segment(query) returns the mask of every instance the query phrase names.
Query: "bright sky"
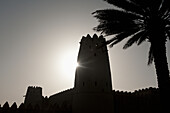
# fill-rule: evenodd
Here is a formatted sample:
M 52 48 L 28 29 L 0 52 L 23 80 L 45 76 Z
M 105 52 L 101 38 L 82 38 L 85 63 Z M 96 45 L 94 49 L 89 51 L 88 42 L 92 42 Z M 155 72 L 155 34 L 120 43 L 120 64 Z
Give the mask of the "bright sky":
M 109 8 L 107 7 L 111 6 L 101 0 L 0 0 L 0 71 L 0 104 L 3 105 L 7 101 L 11 104 L 16 101 L 18 105 L 24 100 L 23 95 L 25 95 L 27 87 L 31 85 L 36 86 L 41 86 L 43 89 L 43 95 L 48 96 L 67 89 L 74 87 L 74 75 L 77 55 L 79 48 L 79 42 L 82 36 L 86 36 L 88 34 L 93 35 L 95 32 L 91 29 L 98 24 L 97 20 L 90 14 L 98 9 Z M 154 66 L 147 66 L 148 51 L 149 47 L 147 42 L 138 47 L 136 45 L 126 50 L 121 49 L 123 42 L 111 49 L 109 47 L 110 66 L 111 64 L 113 90 L 133 91 L 140 88 L 157 87 L 157 84 Z M 170 50 L 167 50 L 167 56 L 170 56 Z M 170 44 L 166 47 L 170 49 Z

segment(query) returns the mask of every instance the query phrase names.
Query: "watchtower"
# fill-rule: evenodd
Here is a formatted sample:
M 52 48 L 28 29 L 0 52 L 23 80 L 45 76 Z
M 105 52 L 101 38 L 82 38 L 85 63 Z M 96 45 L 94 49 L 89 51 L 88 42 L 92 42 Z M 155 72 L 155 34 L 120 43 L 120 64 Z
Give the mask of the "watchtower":
M 111 75 L 110 68 L 108 53 L 105 39 L 102 35 L 98 37 L 95 33 L 92 38 L 89 34 L 85 37 L 83 36 L 80 43 L 80 47 L 78 55 L 78 60 L 79 65 L 76 70 L 75 80 L 75 84 L 74 88 L 75 90 L 75 94 L 73 98 L 73 113 L 113 113 L 113 97 L 111 93 L 112 89 Z
M 42 88 L 41 87 L 29 86 L 27 90 L 26 96 L 25 97 L 25 101 L 24 102 L 25 106 L 31 105 L 32 106 L 38 105 L 41 106 L 43 98 L 42 93 Z

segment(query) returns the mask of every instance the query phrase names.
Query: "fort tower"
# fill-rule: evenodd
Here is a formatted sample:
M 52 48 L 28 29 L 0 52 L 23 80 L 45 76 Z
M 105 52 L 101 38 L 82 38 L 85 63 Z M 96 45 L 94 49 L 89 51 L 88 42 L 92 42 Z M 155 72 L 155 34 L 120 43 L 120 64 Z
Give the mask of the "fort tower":
M 24 103 L 26 107 L 30 105 L 31 103 L 31 106 L 35 107 L 37 105 L 41 106 L 43 98 L 42 93 L 42 88 L 41 87 L 29 86 L 27 90 L 27 93 L 26 94 Z
M 80 47 L 78 55 L 78 59 L 79 67 L 78 66 L 76 70 L 75 81 L 75 87 L 74 85 L 75 94 L 73 98 L 73 113 L 113 113 L 113 98 L 111 93 L 112 91 L 111 74 L 110 70 L 109 59 L 106 45 L 105 44 L 105 37 L 104 39 L 102 35 L 98 37 L 95 33 L 92 38 L 90 35 L 85 36 L 87 37 L 82 37 L 80 44 Z

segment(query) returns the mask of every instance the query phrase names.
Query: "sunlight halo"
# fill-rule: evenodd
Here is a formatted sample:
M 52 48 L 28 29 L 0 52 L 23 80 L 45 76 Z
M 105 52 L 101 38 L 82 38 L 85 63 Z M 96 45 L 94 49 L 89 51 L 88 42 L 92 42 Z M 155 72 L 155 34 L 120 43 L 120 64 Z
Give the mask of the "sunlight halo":
M 69 52 L 65 52 L 60 59 L 60 66 L 61 70 L 60 68 L 62 74 L 64 74 L 61 76 L 65 76 L 67 78 L 74 78 L 75 74 L 75 71 L 76 69 L 79 65 L 77 61 L 77 53 L 72 51 L 67 51 Z

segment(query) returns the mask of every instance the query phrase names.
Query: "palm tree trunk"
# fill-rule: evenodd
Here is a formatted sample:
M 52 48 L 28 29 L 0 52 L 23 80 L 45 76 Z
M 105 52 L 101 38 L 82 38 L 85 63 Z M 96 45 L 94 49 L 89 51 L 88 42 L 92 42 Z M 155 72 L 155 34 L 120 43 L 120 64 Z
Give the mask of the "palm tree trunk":
M 156 70 L 157 77 L 158 81 L 158 85 L 160 92 L 161 112 L 164 113 L 170 113 L 169 110 L 170 94 L 170 87 L 169 72 L 167 60 L 166 53 L 166 42 L 165 40 L 161 40 L 158 42 L 151 42 L 151 44 L 153 48 L 154 61 Z M 160 34 L 159 35 L 160 37 Z

